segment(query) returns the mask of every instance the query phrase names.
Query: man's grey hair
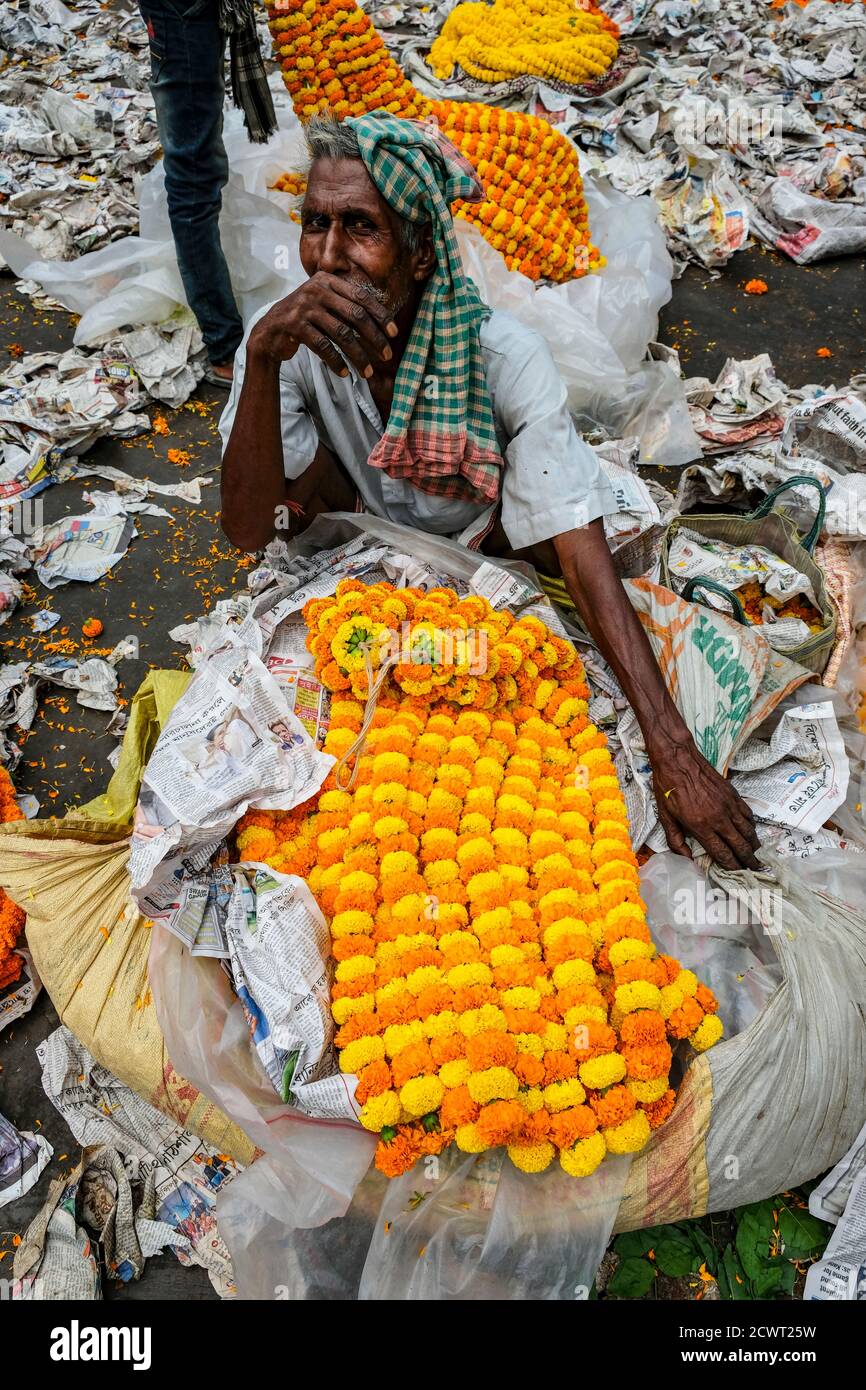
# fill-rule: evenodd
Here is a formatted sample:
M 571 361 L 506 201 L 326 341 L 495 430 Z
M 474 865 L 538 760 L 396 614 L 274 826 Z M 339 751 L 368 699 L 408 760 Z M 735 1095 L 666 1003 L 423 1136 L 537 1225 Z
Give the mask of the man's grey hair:
M 355 131 L 348 125 L 329 113 L 314 115 L 305 127 L 305 136 L 309 159 L 306 173 L 309 178 L 309 170 L 314 160 L 363 160 Z M 421 250 L 423 223 L 414 223 L 396 213 L 399 220 L 399 236 L 402 249 L 411 254 Z

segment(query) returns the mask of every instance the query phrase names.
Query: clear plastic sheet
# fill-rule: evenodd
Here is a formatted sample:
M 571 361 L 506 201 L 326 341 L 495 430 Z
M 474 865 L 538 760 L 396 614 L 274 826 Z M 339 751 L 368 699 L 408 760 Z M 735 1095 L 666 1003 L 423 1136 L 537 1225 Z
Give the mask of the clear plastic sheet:
M 396 1301 L 586 1300 L 608 1241 L 628 1177 L 629 1156 L 610 1158 L 588 1179 L 576 1183 L 559 1169 L 540 1175 L 522 1174 L 496 1152 L 478 1157 L 449 1150 L 438 1158 L 438 1171 L 428 1174 L 420 1167 L 390 1183 L 373 1169 L 359 1186 L 346 1215 L 314 1229 L 291 1228 L 280 1178 L 266 1161 L 258 1161 L 219 1196 L 219 1228 L 232 1254 L 239 1298 L 274 1299 Z
M 736 1035 L 751 1023 L 782 981 L 781 969 L 758 917 L 714 885 L 695 861 L 666 851 L 655 855 L 640 869 L 641 889 L 654 941 L 661 950 L 679 959 L 684 967 L 692 970 L 715 992 L 728 1039 Z

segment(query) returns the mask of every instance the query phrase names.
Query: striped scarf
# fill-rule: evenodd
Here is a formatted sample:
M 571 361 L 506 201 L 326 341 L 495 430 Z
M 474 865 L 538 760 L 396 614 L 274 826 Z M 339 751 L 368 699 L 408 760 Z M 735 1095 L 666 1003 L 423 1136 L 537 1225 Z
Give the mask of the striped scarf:
M 491 403 L 486 386 L 478 331 L 490 312 L 464 274 L 450 207 L 455 200 L 477 201 L 482 191 L 471 166 L 436 127 L 378 112 L 346 120 L 356 135 L 364 165 L 382 197 L 402 217 L 414 223 L 432 222 L 437 265 L 426 283 L 404 356 L 397 372 L 390 414 L 384 434 L 367 461 L 396 479 L 406 479 L 424 493 L 491 504 L 499 499 L 503 464 L 496 437 Z
M 219 27 L 229 38 L 231 87 L 234 104 L 244 112 L 244 125 L 252 142 L 265 143 L 277 129 L 276 117 L 258 39 L 252 0 L 219 0 Z

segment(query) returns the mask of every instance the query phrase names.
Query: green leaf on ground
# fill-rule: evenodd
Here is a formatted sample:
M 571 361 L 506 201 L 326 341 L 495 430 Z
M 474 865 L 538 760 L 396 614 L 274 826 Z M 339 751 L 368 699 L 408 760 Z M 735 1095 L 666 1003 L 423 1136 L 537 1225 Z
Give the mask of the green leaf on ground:
M 607 1293 L 618 1298 L 641 1298 L 647 1293 L 655 1278 L 655 1270 L 648 1260 L 637 1257 L 623 1258 L 607 1286 Z
M 732 1246 L 729 1244 L 723 1252 L 718 1268 L 717 1280 L 722 1298 L 727 1300 L 736 1301 L 748 1300 L 750 1296 L 745 1272 Z
M 775 1229 L 774 1206 L 772 1201 L 766 1201 L 742 1208 L 738 1213 L 738 1220 L 735 1247 L 748 1280 L 754 1281 L 762 1274 L 768 1262 Z
M 830 1227 L 826 1223 L 815 1217 L 806 1209 L 798 1209 L 785 1206 L 781 1209 L 779 1215 L 779 1230 L 784 1246 L 784 1254 L 787 1259 L 795 1260 L 808 1259 L 823 1251 L 829 1238 Z
M 615 1238 L 613 1249 L 623 1260 L 643 1256 L 653 1247 L 654 1242 L 665 1228 L 661 1227 L 656 1227 L 623 1233 Z
M 701 1257 L 692 1242 L 685 1239 L 673 1228 L 670 1233 L 660 1237 L 654 1247 L 655 1262 L 660 1272 L 671 1277 L 682 1277 L 696 1270 L 701 1262 Z

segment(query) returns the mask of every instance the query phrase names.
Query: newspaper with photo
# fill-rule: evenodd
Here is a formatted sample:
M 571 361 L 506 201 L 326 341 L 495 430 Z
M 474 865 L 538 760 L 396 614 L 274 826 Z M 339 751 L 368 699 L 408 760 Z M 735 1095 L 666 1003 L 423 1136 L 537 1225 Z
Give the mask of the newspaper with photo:
M 206 1269 L 217 1292 L 223 1297 L 233 1296 L 234 1286 L 230 1257 L 217 1228 L 215 1210 L 217 1193 L 242 1169 L 235 1161 L 151 1106 L 100 1064 L 65 1027 L 58 1028 L 37 1048 L 45 1093 L 83 1147 L 106 1145 L 120 1153 L 130 1182 L 144 1187 L 143 1201 L 136 1214 L 136 1228 L 145 1258 L 169 1243 L 181 1264 L 198 1264 Z

